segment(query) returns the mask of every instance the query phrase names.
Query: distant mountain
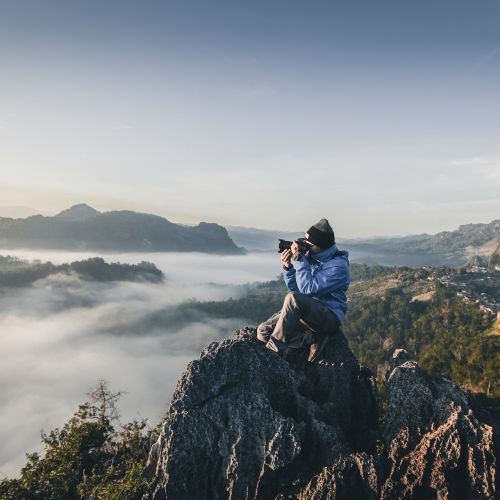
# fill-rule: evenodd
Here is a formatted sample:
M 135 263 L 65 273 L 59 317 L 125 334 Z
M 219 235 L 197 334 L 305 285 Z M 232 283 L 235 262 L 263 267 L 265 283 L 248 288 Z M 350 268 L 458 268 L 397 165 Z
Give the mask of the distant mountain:
M 267 230 L 252 228 L 237 226 L 227 226 L 228 233 L 232 240 L 238 245 L 250 251 L 277 251 L 278 247 L 278 239 L 285 239 L 290 241 L 304 236 L 304 232 L 288 232 L 276 230 Z
M 68 209 L 62 211 L 54 217 L 61 219 L 70 220 L 84 220 L 100 215 L 100 212 L 86 204 L 77 204 Z
M 243 254 L 244 250 L 236 246 L 229 236 L 225 228 L 217 224 L 203 222 L 194 227 L 181 226 L 159 216 L 129 211 L 118 211 L 100 212 L 85 204 L 78 204 L 52 217 L 37 215 L 22 219 L 0 218 L 0 248 L 62 249 L 69 250 L 126 251 L 194 251 L 223 254 Z
M 445 231 L 432 235 L 424 233 L 399 237 L 392 237 L 384 236 L 378 237 L 349 239 L 343 240 L 344 244 L 355 245 L 362 245 L 367 244 L 371 245 L 388 246 L 399 250 L 410 251 L 447 252 L 458 250 L 462 250 L 469 246 L 481 246 L 492 240 L 500 240 L 500 220 L 495 220 L 489 223 L 466 224 L 453 231 Z
M 490 259 L 490 264 L 491 266 L 495 266 L 500 268 L 500 243 L 499 243 L 494 252 L 491 254 Z
M 385 236 L 368 238 L 355 238 L 344 239 L 339 234 L 337 240 L 339 248 L 348 250 L 352 261 L 369 264 L 394 265 L 417 267 L 426 265 L 435 266 L 460 266 L 470 261 L 471 257 L 477 256 L 489 257 L 500 241 L 500 220 L 496 220 L 486 224 L 466 224 L 453 231 L 446 231 L 431 235 L 425 233 L 396 237 Z M 276 230 L 267 230 L 235 226 L 228 226 L 228 232 L 230 236 L 237 244 L 251 251 L 270 251 L 277 250 L 278 238 L 292 240 L 303 236 L 303 232 L 288 232 Z
M 488 256 L 500 240 L 500 220 L 495 220 L 487 224 L 468 224 L 459 226 L 458 230 L 450 231 L 445 231 L 432 235 L 425 234 L 402 237 L 388 237 L 359 240 L 344 240 L 343 245 L 347 247 L 358 261 L 391 265 L 407 265 L 411 266 L 432 265 L 444 265 L 457 266 L 465 264 L 474 254 Z
M 467 247 L 479 247 L 493 240 L 500 240 L 500 220 L 495 220 L 487 224 L 468 224 L 459 226 L 458 230 L 441 232 L 431 236 L 426 236 L 416 241 L 411 242 L 403 241 L 399 242 L 398 248 L 405 249 L 411 251 L 448 252 L 463 250 Z

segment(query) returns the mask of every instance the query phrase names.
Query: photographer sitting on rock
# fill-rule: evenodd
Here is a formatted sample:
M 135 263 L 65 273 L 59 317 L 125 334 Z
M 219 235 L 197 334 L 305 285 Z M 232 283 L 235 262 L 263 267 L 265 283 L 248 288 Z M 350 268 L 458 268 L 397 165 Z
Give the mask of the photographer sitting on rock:
M 289 348 L 300 348 L 310 345 L 308 361 L 312 362 L 317 359 L 332 336 L 337 333 L 343 322 L 347 306 L 346 292 L 350 282 L 348 252 L 338 250 L 332 228 L 326 219 L 322 219 L 306 232 L 304 239 L 295 241 L 281 253 L 284 280 L 290 293 L 286 296 L 282 309 L 257 327 L 257 337 L 268 348 L 279 353 Z

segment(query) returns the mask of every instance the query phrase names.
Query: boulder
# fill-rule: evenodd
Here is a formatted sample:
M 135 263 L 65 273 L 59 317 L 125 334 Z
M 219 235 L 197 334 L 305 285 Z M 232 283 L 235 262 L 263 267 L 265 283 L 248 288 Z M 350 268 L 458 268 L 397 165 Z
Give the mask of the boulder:
M 385 437 L 387 452 L 387 471 L 380 498 L 437 498 L 444 499 L 495 498 L 495 471 L 496 461 L 493 442 L 493 428 L 477 419 L 470 407 L 468 394 L 447 379 L 429 376 L 420 369 L 415 361 L 407 361 L 408 356 L 400 356 L 401 365 L 397 363 L 388 380 L 388 407 Z
M 257 341 L 254 328 L 237 331 L 233 338 L 213 343 L 203 350 L 199 359 L 190 363 L 178 383 L 158 441 L 151 451 L 146 470 L 151 482 L 149 498 L 159 499 L 212 498 L 275 498 L 285 490 L 296 490 L 310 481 L 327 464 L 334 463 L 359 444 L 359 431 L 362 427 L 367 432 L 376 428 L 377 416 L 373 377 L 369 371 L 359 365 L 349 349 L 342 333 L 325 349 L 322 359 L 313 364 L 307 363 L 307 351 L 294 351 L 283 357 L 265 348 Z

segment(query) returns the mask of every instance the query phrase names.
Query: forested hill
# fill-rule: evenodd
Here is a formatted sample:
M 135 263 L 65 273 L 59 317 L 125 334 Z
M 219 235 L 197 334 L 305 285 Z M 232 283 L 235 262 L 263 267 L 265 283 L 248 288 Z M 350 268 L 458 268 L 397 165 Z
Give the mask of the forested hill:
M 37 215 L 21 219 L 0 218 L 0 248 L 12 249 L 17 248 L 116 251 L 193 251 L 224 254 L 240 254 L 244 251 L 236 246 L 229 236 L 225 228 L 217 224 L 203 222 L 194 227 L 178 225 L 158 216 L 130 211 L 120 211 L 100 212 L 84 204 L 71 207 L 52 217 Z
M 165 275 L 154 264 L 143 261 L 135 265 L 116 263 L 107 263 L 101 258 L 97 257 L 65 264 L 57 265 L 47 262 L 43 263 L 39 261 L 30 262 L 9 256 L 0 256 L 0 287 L 19 287 L 28 286 L 38 280 L 57 274 L 74 275 L 83 280 L 103 282 L 116 281 L 131 281 L 157 283 L 163 281 Z
M 351 251 L 351 257 L 356 260 L 365 262 L 392 263 L 417 267 L 426 265 L 458 267 L 472 261 L 485 263 L 500 241 L 500 220 L 495 220 L 486 224 L 466 224 L 453 231 L 444 231 L 434 235 L 424 234 L 401 237 L 385 237 L 365 239 L 346 240 L 341 243 Z

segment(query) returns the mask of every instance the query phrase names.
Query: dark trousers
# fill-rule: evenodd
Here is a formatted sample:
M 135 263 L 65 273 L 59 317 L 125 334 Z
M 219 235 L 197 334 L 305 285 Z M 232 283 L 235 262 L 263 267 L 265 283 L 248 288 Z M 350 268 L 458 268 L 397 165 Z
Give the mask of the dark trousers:
M 278 352 L 288 348 L 300 348 L 313 343 L 315 333 L 324 334 L 335 334 L 340 327 L 340 322 L 335 314 L 322 303 L 314 298 L 297 292 L 289 292 L 286 297 L 282 309 L 266 321 L 258 326 L 257 333 L 260 340 L 267 341 L 266 347 Z M 300 322 L 301 318 L 312 329 L 310 330 Z

